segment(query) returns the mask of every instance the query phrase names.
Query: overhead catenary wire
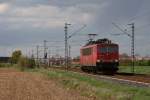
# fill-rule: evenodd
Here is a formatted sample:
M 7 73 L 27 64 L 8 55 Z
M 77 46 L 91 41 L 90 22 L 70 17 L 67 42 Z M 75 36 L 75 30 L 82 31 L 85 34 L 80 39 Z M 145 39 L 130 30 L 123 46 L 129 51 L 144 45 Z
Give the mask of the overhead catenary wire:
M 114 26 L 125 34 L 131 38 L 131 49 L 132 63 L 132 72 L 134 75 L 134 69 L 135 55 L 135 33 L 134 35 L 135 31 L 135 28 L 134 23 L 129 24 L 127 24 L 131 26 L 132 30 L 132 35 L 128 33 L 118 26 L 117 24 L 113 23 L 112 23 Z
M 133 16 L 133 17 L 126 21 L 129 23 L 133 22 L 134 20 L 134 22 L 138 19 L 140 19 L 144 17 L 150 17 L 150 16 L 147 16 L 149 14 L 150 15 L 150 11 L 149 11 L 142 13 L 143 14 Z M 150 26 L 150 23 L 149 23 L 147 24 L 146 24 L 142 26 L 136 27 L 137 32 L 138 31 L 149 27 L 147 26 Z M 126 32 L 133 31 L 131 30 L 126 30 Z
M 125 31 L 127 30 L 124 30 L 117 25 L 116 23 L 111 23 L 122 32 L 130 37 L 132 36 L 130 34 Z
M 80 34 L 77 32 L 79 32 L 85 28 L 86 26 L 87 25 L 83 25 L 81 28 L 74 32 L 69 36 L 68 37 L 67 39 L 70 39 L 71 37 L 77 35 L 75 34 Z
M 150 14 L 150 11 L 148 11 L 140 15 L 137 15 L 129 19 L 128 22 L 131 22 L 143 17 L 148 17 L 146 15 Z

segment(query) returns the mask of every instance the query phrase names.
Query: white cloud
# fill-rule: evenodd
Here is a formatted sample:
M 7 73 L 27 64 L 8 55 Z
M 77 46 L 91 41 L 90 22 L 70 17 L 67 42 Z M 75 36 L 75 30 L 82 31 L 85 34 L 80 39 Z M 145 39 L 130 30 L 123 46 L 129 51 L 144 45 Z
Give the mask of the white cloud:
M 69 27 L 69 31 L 70 33 L 77 29 L 84 24 L 87 24 L 87 26 L 83 33 L 99 33 L 99 38 L 106 37 L 112 39 L 119 43 L 121 52 L 130 52 L 130 40 L 127 36 L 114 37 L 109 34 L 118 33 L 122 33 L 110 23 L 114 22 L 120 25 L 123 29 L 125 28 L 121 26 L 126 26 L 129 22 L 128 20 L 136 16 L 141 16 L 132 21 L 135 22 L 135 30 L 136 38 L 137 50 L 144 54 L 145 54 L 144 49 L 142 52 L 141 48 L 145 48 L 145 50 L 149 48 L 146 44 L 150 42 L 149 39 L 149 28 L 147 25 L 149 22 L 150 14 L 142 15 L 148 10 L 150 6 L 149 7 L 150 2 L 148 1 L 132 0 L 134 1 L 128 0 L 72 0 L 59 0 L 3 0 L 4 2 L 0 4 L 0 18 L 1 28 L 0 26 L 1 34 L 0 44 L 9 45 L 9 43 L 13 45 L 20 46 L 19 44 L 24 46 L 25 42 L 29 43 L 36 41 L 41 41 L 45 39 L 51 39 L 53 37 L 58 37 L 59 39 L 63 39 L 63 30 L 65 21 L 66 22 L 70 23 L 74 26 Z M 81 40 L 78 35 L 74 40 Z M 140 29 L 137 28 L 144 25 L 144 28 Z M 130 30 L 132 28 L 128 27 L 126 28 Z M 146 25 L 147 28 L 145 28 L 145 24 Z M 143 5 L 143 7 L 140 6 Z
M 5 12 L 9 9 L 9 5 L 5 3 L 1 3 L 3 4 L 0 4 L 0 13 L 4 13 Z
M 15 30 L 16 28 L 16 24 L 18 24 L 19 28 L 23 25 L 27 25 L 32 27 L 49 28 L 63 27 L 65 22 L 65 21 L 76 24 L 87 24 L 94 20 L 94 16 L 96 15 L 96 10 L 98 6 L 98 5 L 87 6 L 83 6 L 82 8 L 75 6 L 63 8 L 59 8 L 58 6 L 46 5 L 37 5 L 39 6 L 35 6 L 26 8 L 15 7 L 10 11 L 9 18 L 4 18 L 6 22 L 11 23 L 10 25 L 11 25 L 15 24 Z M 90 9 L 90 7 L 93 11 L 91 12 L 87 12 L 86 9 Z M 12 27 L 14 26 L 9 26 Z M 94 11 L 95 9 L 95 13 Z

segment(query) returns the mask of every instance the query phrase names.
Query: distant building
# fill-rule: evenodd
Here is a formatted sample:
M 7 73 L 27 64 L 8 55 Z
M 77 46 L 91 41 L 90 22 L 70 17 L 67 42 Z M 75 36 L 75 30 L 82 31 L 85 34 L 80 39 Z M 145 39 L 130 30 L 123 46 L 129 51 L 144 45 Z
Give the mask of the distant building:
M 119 56 L 120 61 L 121 60 L 132 60 L 132 58 L 125 53 L 121 54 Z
M 132 56 L 130 56 L 125 53 L 121 54 L 119 56 L 120 61 L 121 60 L 132 60 Z M 144 57 L 137 54 L 136 56 L 135 54 L 135 59 L 136 61 L 143 60 L 150 60 L 150 56 L 146 56 Z
M 138 55 L 135 55 L 135 59 L 136 61 L 143 60 L 143 57 Z
M 150 57 L 148 56 L 144 57 L 143 56 L 143 60 L 150 60 Z
M 80 64 L 80 57 L 75 57 L 74 59 L 73 57 L 72 64 L 78 64 L 76 65 Z

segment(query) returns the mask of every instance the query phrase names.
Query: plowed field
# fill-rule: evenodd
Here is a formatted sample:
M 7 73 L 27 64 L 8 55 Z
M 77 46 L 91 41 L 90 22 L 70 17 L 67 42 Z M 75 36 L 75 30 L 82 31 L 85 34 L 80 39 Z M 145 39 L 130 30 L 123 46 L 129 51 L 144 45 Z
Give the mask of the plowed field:
M 76 92 L 74 91 L 67 90 L 60 86 L 56 85 L 57 84 L 53 81 L 55 80 L 51 80 L 41 75 L 36 75 L 32 73 L 24 72 L 20 72 L 12 69 L 8 69 L 2 68 L 0 70 L 0 100 L 90 100 L 89 98 L 82 96 Z

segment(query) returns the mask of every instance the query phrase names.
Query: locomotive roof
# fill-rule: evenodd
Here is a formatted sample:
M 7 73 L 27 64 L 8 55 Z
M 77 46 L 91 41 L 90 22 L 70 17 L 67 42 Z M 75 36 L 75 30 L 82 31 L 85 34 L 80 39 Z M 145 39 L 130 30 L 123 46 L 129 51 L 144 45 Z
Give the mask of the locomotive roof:
M 95 41 L 88 41 L 90 42 L 86 43 L 85 47 L 86 46 L 97 44 L 114 44 L 116 43 L 112 43 L 111 40 L 110 40 L 106 38 L 102 39 L 99 39 Z

